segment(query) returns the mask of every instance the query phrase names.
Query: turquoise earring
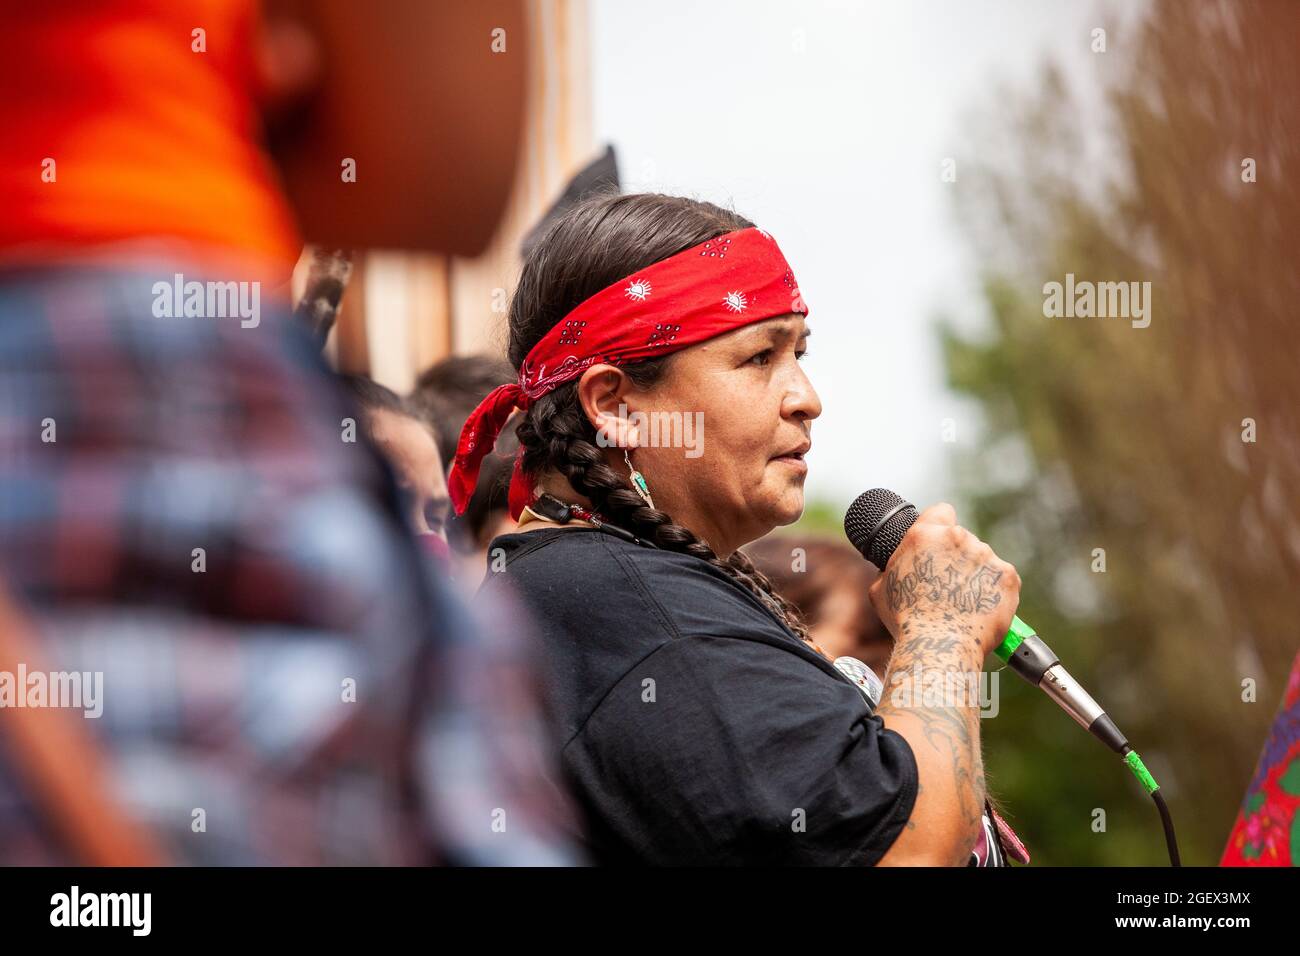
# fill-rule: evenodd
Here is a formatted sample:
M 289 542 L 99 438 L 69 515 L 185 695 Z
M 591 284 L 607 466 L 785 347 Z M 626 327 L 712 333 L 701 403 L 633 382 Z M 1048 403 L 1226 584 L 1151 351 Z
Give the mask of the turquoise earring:
M 656 508 L 643 475 L 633 466 L 630 460 L 629 452 L 625 448 L 624 455 L 625 461 L 630 471 L 631 480 L 634 488 L 650 509 Z

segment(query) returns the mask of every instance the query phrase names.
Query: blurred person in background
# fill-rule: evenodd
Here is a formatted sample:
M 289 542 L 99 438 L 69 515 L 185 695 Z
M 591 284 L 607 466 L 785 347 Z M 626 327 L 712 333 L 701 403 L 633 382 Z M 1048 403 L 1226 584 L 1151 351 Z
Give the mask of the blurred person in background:
M 495 388 L 513 380 L 516 376 L 504 359 L 488 355 L 450 356 L 440 360 L 421 372 L 407 398 L 411 405 L 434 428 L 444 468 L 450 468 L 461 427 L 480 401 Z
M 497 537 L 515 530 L 516 524 L 509 514 L 508 493 L 512 469 L 510 461 L 495 454 L 484 460 L 479 483 L 463 514 L 451 518 L 448 531 L 455 577 L 467 593 L 475 593 L 487 574 L 501 570 L 500 555 L 490 554 L 490 544 Z
M 446 543 L 446 527 L 450 505 L 444 471 L 432 430 L 409 406 L 403 398 L 388 388 L 365 376 L 344 376 L 344 383 L 357 401 L 361 412 L 361 432 L 380 452 L 393 470 L 403 503 L 403 513 L 416 536 L 433 536 Z M 436 552 L 446 556 L 444 548 Z
M 110 0 L 11 8 L 0 36 L 0 209 L 0 669 L 43 662 L 52 670 L 103 673 L 102 720 L 50 707 L 0 711 L 0 862 L 121 864 L 171 862 L 222 864 L 564 863 L 574 859 L 564 798 L 549 784 L 528 671 L 458 604 L 407 533 L 392 477 L 368 443 L 342 439 L 354 407 L 323 362 L 311 332 L 292 321 L 287 280 L 303 242 L 426 249 L 471 256 L 487 246 L 505 203 L 520 142 L 525 68 L 522 9 L 517 0 L 468 5 L 397 0 L 375 7 L 337 0 L 209 0 L 201 3 Z M 494 29 L 514 36 L 508 56 L 490 52 Z M 509 813 L 508 835 L 492 831 L 496 810 Z
M 469 415 L 492 390 L 516 377 L 506 360 L 487 355 L 449 356 L 434 364 L 419 375 L 408 401 L 436 431 L 444 471 L 450 469 L 461 430 Z M 515 529 L 509 514 L 507 496 L 512 457 L 518 446 L 507 434 L 499 444 L 496 453 L 485 457 L 479 483 L 464 513 L 451 519 L 448 526 L 448 537 L 456 580 L 467 593 L 474 593 L 489 568 L 488 545 L 494 538 Z
M 809 628 L 811 640 L 832 660 L 842 656 L 854 657 L 873 669 L 883 681 L 895 640 L 875 612 L 868 597 L 868 591 L 880 572 L 845 541 L 826 537 L 772 534 L 744 548 L 751 560 L 772 582 L 774 588 L 798 608 Z

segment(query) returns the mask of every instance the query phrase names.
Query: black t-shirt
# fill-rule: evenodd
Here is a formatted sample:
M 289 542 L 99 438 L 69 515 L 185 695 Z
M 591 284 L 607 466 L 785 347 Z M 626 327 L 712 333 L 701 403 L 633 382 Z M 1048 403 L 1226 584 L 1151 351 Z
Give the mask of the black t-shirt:
M 870 713 L 858 689 L 738 583 L 697 557 L 636 545 L 592 528 L 555 529 L 500 535 L 489 547 L 489 573 L 479 597 L 487 600 L 505 581 L 531 612 L 548 657 L 547 706 L 561 749 L 561 764 L 586 817 L 590 852 L 597 863 L 694 864 L 873 865 L 889 849 L 911 814 L 917 791 L 917 766 L 909 744 Z

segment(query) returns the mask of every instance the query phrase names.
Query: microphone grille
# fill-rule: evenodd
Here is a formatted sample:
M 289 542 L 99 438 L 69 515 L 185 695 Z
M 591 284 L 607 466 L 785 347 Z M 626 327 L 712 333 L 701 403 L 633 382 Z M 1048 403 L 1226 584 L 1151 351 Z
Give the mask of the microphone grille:
M 844 527 L 847 538 L 863 556 L 883 571 L 905 534 L 918 517 L 916 508 L 889 489 L 877 488 L 865 492 L 857 497 L 845 514 Z

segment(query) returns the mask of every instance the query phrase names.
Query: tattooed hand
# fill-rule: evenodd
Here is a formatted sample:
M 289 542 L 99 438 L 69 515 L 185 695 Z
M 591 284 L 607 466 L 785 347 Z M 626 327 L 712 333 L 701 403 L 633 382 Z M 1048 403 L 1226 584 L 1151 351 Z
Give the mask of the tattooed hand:
M 1019 602 L 1020 579 L 1014 567 L 996 556 L 990 547 L 957 523 L 952 506 L 940 503 L 925 510 L 905 536 L 885 570 L 870 589 L 870 597 L 882 621 L 897 640 L 918 621 L 941 624 L 947 633 L 968 635 L 986 655 L 1002 642 Z

